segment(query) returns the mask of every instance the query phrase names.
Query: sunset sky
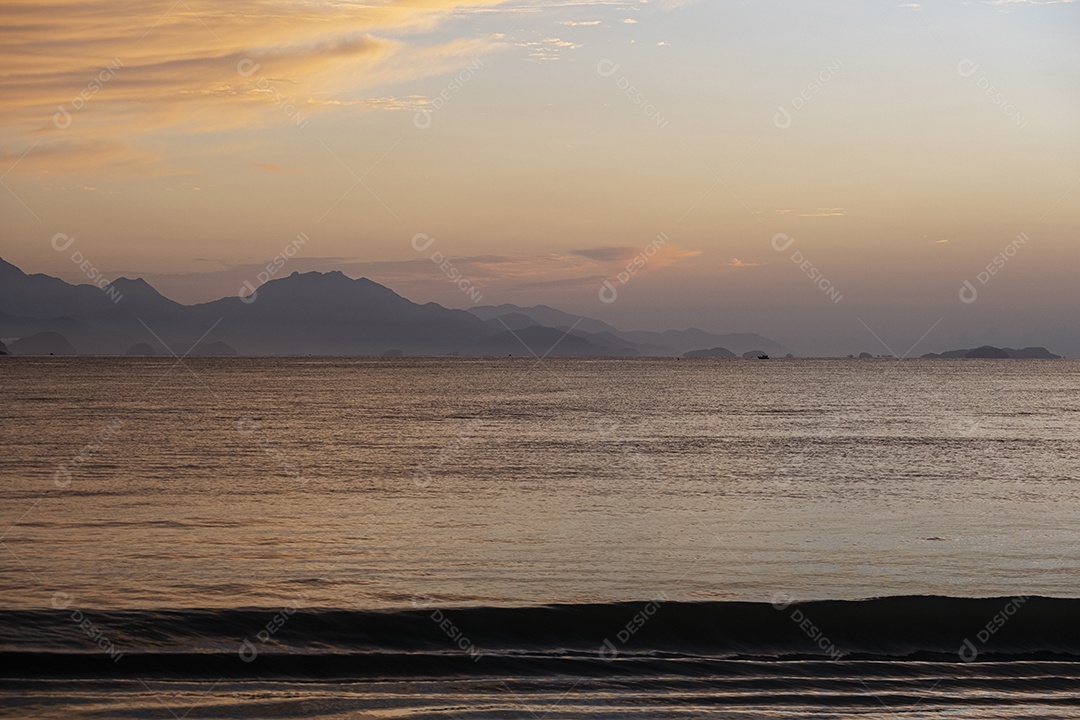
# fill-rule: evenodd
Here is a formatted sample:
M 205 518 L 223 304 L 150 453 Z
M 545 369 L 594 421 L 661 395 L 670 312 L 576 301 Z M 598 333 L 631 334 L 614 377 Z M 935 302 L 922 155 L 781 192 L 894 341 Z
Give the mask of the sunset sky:
M 915 354 L 963 341 L 1080 345 L 1069 329 L 1080 314 L 1080 3 L 1007 1 L 966 3 L 626 1 L 590 2 L 286 2 L 275 0 L 105 0 L 76 2 L 5 2 L 0 8 L 0 176 L 0 256 L 25 270 L 89 282 L 69 257 L 76 248 L 107 277 L 141 276 L 178 302 L 199 302 L 233 294 L 303 233 L 305 241 L 279 272 L 337 269 L 385 284 L 412 300 L 465 308 L 474 303 L 430 258 L 437 251 L 482 294 L 482 303 L 548 304 L 633 329 L 697 326 L 716 332 L 754 331 L 808 352 L 904 352 L 929 332 Z M 52 248 L 57 232 L 76 239 L 64 253 Z M 605 279 L 618 291 L 613 303 L 599 298 Z M 643 258 L 624 284 L 618 278 L 637 255 Z

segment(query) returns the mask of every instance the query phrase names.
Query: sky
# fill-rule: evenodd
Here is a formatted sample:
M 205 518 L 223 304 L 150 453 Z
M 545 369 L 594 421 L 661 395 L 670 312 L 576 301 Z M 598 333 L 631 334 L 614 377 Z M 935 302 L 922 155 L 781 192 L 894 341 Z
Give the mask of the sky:
M 1080 151 L 1080 2 L 724 2 L 667 0 L 531 2 L 419 0 L 388 2 L 241 0 L 85 0 L 81 2 L 5 2 L 0 8 L 0 256 L 25 270 L 90 283 L 84 260 L 99 277 L 144 277 L 168 297 L 187 303 L 215 299 L 293 272 L 337 270 L 383 283 L 411 300 L 464 308 L 479 304 L 546 304 L 631 329 L 700 327 L 715 332 L 758 332 L 807 354 L 911 354 L 977 344 L 1042 344 L 1079 355 Z

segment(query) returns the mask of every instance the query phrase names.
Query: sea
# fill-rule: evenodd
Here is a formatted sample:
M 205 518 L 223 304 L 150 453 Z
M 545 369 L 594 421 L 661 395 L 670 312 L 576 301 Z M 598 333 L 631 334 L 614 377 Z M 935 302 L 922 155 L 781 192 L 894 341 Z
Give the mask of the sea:
M 4 357 L 0 369 L 0 716 L 46 718 L 719 718 L 1080 718 L 1080 363 L 1069 360 L 269 358 Z

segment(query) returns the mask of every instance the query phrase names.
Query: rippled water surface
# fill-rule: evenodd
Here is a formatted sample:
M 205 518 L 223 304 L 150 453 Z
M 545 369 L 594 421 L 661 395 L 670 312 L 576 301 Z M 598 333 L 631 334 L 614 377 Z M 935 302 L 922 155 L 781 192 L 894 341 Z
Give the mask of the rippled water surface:
M 456 604 L 603 602 L 641 598 L 769 600 L 777 590 L 802 598 L 849 598 L 888 594 L 1003 595 L 1020 592 L 1073 596 L 1080 594 L 1076 527 L 1080 518 L 1080 364 L 1067 361 L 815 361 L 769 362 L 445 360 L 191 359 L 179 366 L 172 359 L 9 359 L 1 365 L 4 451 L 0 460 L 6 552 L 0 604 L 35 608 L 61 590 L 94 607 L 225 607 L 291 604 L 397 608 L 417 594 Z
M 574 603 L 601 606 L 630 600 L 782 602 L 909 595 L 969 597 L 1080 596 L 1080 363 L 1069 361 L 788 361 L 341 359 L 4 358 L 0 366 L 0 413 L 2 417 L 0 599 L 16 650 L 48 645 L 19 612 L 214 611 L 265 607 L 268 621 L 279 608 L 404 611 Z M 400 680 L 305 685 L 329 716 L 433 715 L 528 716 L 512 693 L 551 705 L 574 684 L 559 672 L 512 678 L 425 679 L 406 701 Z M 650 681 L 635 689 L 596 672 L 552 717 L 586 714 L 750 717 L 779 680 L 722 689 L 713 674 L 706 685 L 663 680 L 672 669 L 649 669 Z M 56 678 L 8 680 L 4 698 L 62 695 L 69 711 L 134 715 L 157 692 L 137 685 L 113 706 L 103 699 L 132 679 L 119 674 L 101 685 L 55 687 Z M 206 713 L 288 715 L 293 689 L 284 678 L 277 685 L 243 690 L 262 698 L 251 707 L 218 695 Z M 1028 703 L 1031 717 L 1049 717 L 1077 685 L 1060 667 Z M 867 699 L 829 717 L 878 717 L 877 695 L 918 696 L 919 689 L 881 674 Z M 770 716 L 799 718 L 807 692 L 830 694 L 815 683 Z M 850 700 L 854 681 L 836 668 L 831 688 Z M 168 676 L 158 678 L 179 698 L 198 690 Z M 961 692 L 990 692 L 976 681 Z M 944 673 L 932 665 L 904 672 Z

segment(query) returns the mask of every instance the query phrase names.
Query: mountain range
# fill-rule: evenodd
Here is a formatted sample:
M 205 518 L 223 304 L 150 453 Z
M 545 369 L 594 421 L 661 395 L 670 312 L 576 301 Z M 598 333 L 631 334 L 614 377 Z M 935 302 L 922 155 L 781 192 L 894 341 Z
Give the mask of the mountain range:
M 551 307 L 481 306 L 468 311 L 449 309 L 436 303 L 418 304 L 367 278 L 352 279 L 338 271 L 297 273 L 264 283 L 252 297 L 235 296 L 186 306 L 166 298 L 142 279 L 119 278 L 103 288 L 89 284 L 73 285 L 45 274 L 28 274 L 0 258 L 0 338 L 14 354 L 145 354 L 352 355 L 579 356 L 605 357 L 678 356 L 696 350 L 722 347 L 736 354 L 759 352 L 777 356 L 790 353 L 788 348 L 754 333 L 714 334 L 695 328 L 660 332 L 620 330 L 599 320 L 568 314 Z

